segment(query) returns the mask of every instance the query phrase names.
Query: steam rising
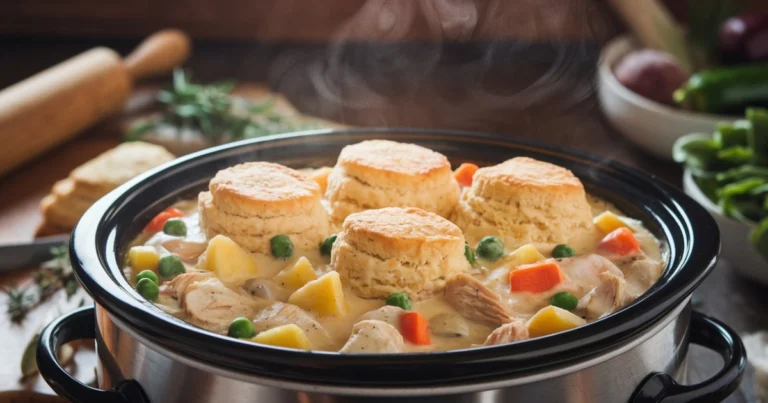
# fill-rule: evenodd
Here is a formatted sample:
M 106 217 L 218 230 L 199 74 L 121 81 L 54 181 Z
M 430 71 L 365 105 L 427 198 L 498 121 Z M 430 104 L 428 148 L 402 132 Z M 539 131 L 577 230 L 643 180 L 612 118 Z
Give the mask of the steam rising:
M 445 119 L 481 120 L 484 116 L 467 116 L 467 106 L 481 104 L 486 110 L 521 109 L 544 105 L 553 110 L 563 110 L 579 104 L 592 93 L 593 59 L 589 59 L 581 38 L 599 34 L 606 26 L 581 24 L 591 32 L 561 32 L 566 18 L 599 21 L 582 2 L 549 0 L 518 0 L 513 3 L 526 6 L 501 7 L 503 0 L 422 0 L 416 1 L 368 0 L 338 31 L 323 55 L 309 60 L 298 60 L 296 55 L 285 55 L 273 68 L 272 75 L 279 77 L 280 86 L 300 85 L 293 74 L 302 74 L 322 100 L 315 105 L 301 105 L 321 115 L 333 115 L 335 111 L 347 109 L 382 114 L 380 125 L 387 125 L 383 112 L 394 98 L 415 101 L 429 93 L 429 102 L 452 115 Z M 505 39 L 493 38 L 491 33 L 517 31 L 528 36 L 508 35 Z M 444 126 L 438 121 L 433 126 Z M 451 88 L 444 88 L 447 81 Z

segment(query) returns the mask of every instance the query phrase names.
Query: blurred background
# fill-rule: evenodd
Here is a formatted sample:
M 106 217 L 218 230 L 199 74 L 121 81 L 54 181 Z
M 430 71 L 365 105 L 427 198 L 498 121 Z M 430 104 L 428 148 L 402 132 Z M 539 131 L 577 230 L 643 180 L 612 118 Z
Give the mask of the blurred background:
M 695 173 L 737 167 L 755 156 L 749 144 L 737 144 L 707 165 L 682 142 L 673 161 L 674 142 L 690 132 L 703 132 L 711 143 L 711 134 L 745 117 L 745 107 L 765 106 L 768 95 L 768 5 L 765 1 L 499 0 L 328 0 L 320 2 L 293 0 L 168 0 L 98 1 L 29 0 L 0 2 L 0 157 L 0 244 L 31 242 L 35 237 L 68 234 L 79 213 L 93 201 L 61 189 L 72 170 L 129 139 L 158 143 L 177 155 L 226 141 L 304 129 L 362 127 L 413 127 L 485 131 L 567 147 L 636 167 L 681 187 L 686 166 Z M 7 312 L 0 325 L 8 334 L 0 355 L 10 359 L 0 364 L 0 391 L 0 399 L 34 398 L 17 391 L 51 391 L 36 377 L 25 349 L 42 325 L 79 300 L 40 298 L 36 267 L 0 275 Z M 730 319 L 729 324 L 746 333 L 768 328 L 764 295 L 768 274 L 751 272 L 753 261 L 717 271 L 703 287 L 704 312 Z M 739 100 L 719 107 L 710 88 L 705 105 L 699 87 L 681 92 L 695 75 L 721 68 L 746 69 L 733 84 L 743 92 Z M 747 234 L 768 215 L 768 209 L 748 218 L 735 235 L 764 270 L 768 236 L 751 247 Z M 744 386 L 731 397 L 734 402 L 756 401 L 751 371 Z M 750 207 L 754 200 L 734 199 L 733 209 L 719 212 L 727 220 Z M 717 369 L 717 357 L 710 357 L 692 371 L 703 379 Z M 710 183 L 693 178 L 713 206 L 720 202 Z M 97 46 L 116 51 L 87 55 L 63 67 L 53 67 Z M 86 353 L 75 369 L 83 380 L 93 377 Z M 10 290 L 29 289 L 39 300 L 35 306 Z M 148 37 L 156 39 L 140 51 L 128 56 Z

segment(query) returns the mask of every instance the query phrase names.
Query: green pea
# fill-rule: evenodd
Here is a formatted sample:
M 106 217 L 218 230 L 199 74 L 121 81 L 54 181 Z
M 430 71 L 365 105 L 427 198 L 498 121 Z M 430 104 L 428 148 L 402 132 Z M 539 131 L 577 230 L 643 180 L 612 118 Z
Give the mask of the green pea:
M 159 288 L 157 284 L 148 278 L 143 278 L 137 282 L 136 287 L 137 292 L 142 296 L 148 300 L 153 302 L 156 301 L 159 294 Z
M 560 244 L 555 246 L 552 252 L 552 258 L 565 258 L 575 256 L 576 254 L 575 250 L 571 247 L 566 244 Z
M 333 245 L 335 242 L 337 238 L 337 234 L 333 234 L 324 239 L 320 245 L 320 251 L 322 255 L 330 255 Z
M 171 279 L 187 271 L 178 255 L 173 254 L 162 257 L 159 261 L 158 266 L 158 272 L 163 278 Z
M 465 249 L 464 253 L 467 260 L 471 265 L 475 264 L 476 260 L 474 252 L 471 247 L 467 244 L 465 242 Z
M 292 254 L 293 250 L 293 245 L 290 239 L 287 235 L 280 234 L 275 236 L 270 239 L 270 244 L 272 255 L 277 258 L 281 259 L 285 259 L 289 258 Z
M 163 233 L 174 236 L 183 237 L 187 235 L 187 229 L 186 225 L 183 220 L 178 218 L 174 218 L 167 220 L 163 227 Z
M 157 276 L 153 271 L 149 270 L 144 270 L 139 273 L 138 273 L 136 277 L 136 281 L 137 283 L 142 279 L 146 278 L 159 285 L 159 280 Z
M 487 260 L 494 261 L 500 259 L 504 254 L 504 245 L 502 241 L 498 238 L 493 236 L 486 236 L 479 242 L 476 251 L 477 256 Z
M 232 321 L 228 329 L 228 336 L 236 338 L 246 339 L 251 338 L 255 336 L 255 330 L 252 322 L 248 319 L 244 317 L 238 317 Z
M 557 307 L 570 311 L 574 310 L 578 304 L 578 299 L 572 294 L 568 292 L 560 292 L 555 294 L 551 297 L 550 304 Z
M 407 294 L 402 292 L 398 292 L 390 295 L 386 300 L 387 305 L 397 306 L 405 310 L 411 310 L 411 302 Z

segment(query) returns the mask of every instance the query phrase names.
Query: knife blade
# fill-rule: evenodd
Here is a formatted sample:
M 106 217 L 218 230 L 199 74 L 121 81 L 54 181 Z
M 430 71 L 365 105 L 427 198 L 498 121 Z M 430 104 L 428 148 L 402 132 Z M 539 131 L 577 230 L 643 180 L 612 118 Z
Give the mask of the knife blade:
M 69 235 L 59 235 L 55 236 L 38 238 L 31 242 L 0 245 L 0 273 L 13 271 L 25 268 L 37 266 L 53 257 L 50 251 L 52 247 L 60 246 L 67 243 L 69 239 Z

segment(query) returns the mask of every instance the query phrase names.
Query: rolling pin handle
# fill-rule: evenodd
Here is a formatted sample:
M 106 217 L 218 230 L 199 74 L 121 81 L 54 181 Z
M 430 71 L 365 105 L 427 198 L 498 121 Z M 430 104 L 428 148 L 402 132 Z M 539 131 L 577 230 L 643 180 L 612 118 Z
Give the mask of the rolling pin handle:
M 190 51 L 190 40 L 188 36 L 180 30 L 171 29 L 167 29 L 155 33 L 142 42 L 132 53 L 125 58 L 124 64 L 129 75 L 133 81 L 158 75 L 167 73 L 184 62 L 188 56 Z

